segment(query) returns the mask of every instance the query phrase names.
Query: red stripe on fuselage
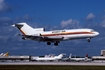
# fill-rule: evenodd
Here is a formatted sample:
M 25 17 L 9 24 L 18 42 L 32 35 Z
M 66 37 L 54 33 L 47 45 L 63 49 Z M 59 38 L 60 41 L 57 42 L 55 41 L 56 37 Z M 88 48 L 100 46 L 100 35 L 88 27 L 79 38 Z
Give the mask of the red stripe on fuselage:
M 41 36 L 50 36 L 63 35 L 68 35 L 81 34 L 95 34 L 91 32 L 64 32 L 66 33 L 61 33 L 55 34 L 51 33 L 53 34 L 41 34 Z

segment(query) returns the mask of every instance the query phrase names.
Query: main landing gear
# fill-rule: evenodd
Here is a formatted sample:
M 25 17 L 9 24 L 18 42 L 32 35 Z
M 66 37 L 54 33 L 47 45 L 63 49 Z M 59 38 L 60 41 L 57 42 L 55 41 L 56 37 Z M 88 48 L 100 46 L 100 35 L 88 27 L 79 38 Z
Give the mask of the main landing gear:
M 51 45 L 51 42 L 47 42 L 47 45 Z
M 90 39 L 92 38 L 87 38 L 87 41 L 90 42 Z
M 58 46 L 58 43 L 56 42 L 53 44 L 56 46 Z
M 58 41 L 53 44 L 56 46 L 58 46 L 59 41 Z M 51 45 L 51 42 L 47 42 L 47 45 Z

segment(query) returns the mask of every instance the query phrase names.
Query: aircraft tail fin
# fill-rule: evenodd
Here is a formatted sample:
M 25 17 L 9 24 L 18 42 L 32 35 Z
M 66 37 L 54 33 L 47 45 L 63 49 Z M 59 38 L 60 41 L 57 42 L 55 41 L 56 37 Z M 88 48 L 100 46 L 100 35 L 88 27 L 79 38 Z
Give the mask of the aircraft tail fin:
M 32 27 L 25 23 L 18 23 L 13 25 L 11 25 L 17 27 L 21 32 L 23 35 L 28 35 L 32 34 L 34 29 Z
M 17 27 L 21 32 L 23 35 L 34 35 L 35 33 L 39 33 L 44 31 L 46 29 L 42 28 L 33 28 L 24 22 L 25 23 L 18 23 L 11 26 L 13 26 Z
M 0 56 L 3 56 L 4 53 L 1 53 Z
M 73 57 L 72 56 L 72 54 L 70 52 L 69 58 Z
M 57 56 L 57 59 L 61 59 L 64 55 L 67 55 L 65 54 L 61 54 Z
M 9 56 L 9 52 L 5 52 L 7 53 L 3 54 L 3 56 Z
M 85 58 L 88 58 L 88 54 L 86 54 Z

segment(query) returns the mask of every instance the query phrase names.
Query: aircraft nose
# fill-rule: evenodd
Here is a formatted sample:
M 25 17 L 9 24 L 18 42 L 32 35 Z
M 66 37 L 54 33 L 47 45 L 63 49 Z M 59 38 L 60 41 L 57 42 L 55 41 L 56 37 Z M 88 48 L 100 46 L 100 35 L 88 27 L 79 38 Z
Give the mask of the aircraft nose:
M 99 32 L 95 32 L 96 37 L 98 34 L 99 36 Z

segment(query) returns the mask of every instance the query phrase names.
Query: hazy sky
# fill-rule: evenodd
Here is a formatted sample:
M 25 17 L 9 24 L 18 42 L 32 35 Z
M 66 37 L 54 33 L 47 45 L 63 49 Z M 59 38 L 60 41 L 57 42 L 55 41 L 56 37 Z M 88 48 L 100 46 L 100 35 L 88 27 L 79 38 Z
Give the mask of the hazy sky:
M 10 52 L 10 55 L 37 55 L 54 54 L 66 53 L 68 55 L 71 53 L 75 55 L 80 55 L 85 56 L 85 54 L 94 55 L 100 55 L 100 51 L 103 49 L 105 49 L 105 0 L 0 0 L 0 41 L 0 53 Z M 22 40 L 20 36 L 17 36 L 15 35 L 21 33 L 15 28 L 11 27 L 12 24 L 18 23 L 19 22 L 25 22 L 29 24 L 30 26 L 35 27 L 43 27 L 47 30 L 67 29 L 80 28 L 91 28 L 97 31 L 99 31 L 100 35 L 90 40 L 92 41 L 89 44 L 85 39 L 83 40 L 73 40 L 62 42 L 60 43 L 58 47 L 56 47 L 52 44 L 51 46 L 47 46 L 46 43 L 41 43 L 33 41 L 28 40 L 26 41 Z

